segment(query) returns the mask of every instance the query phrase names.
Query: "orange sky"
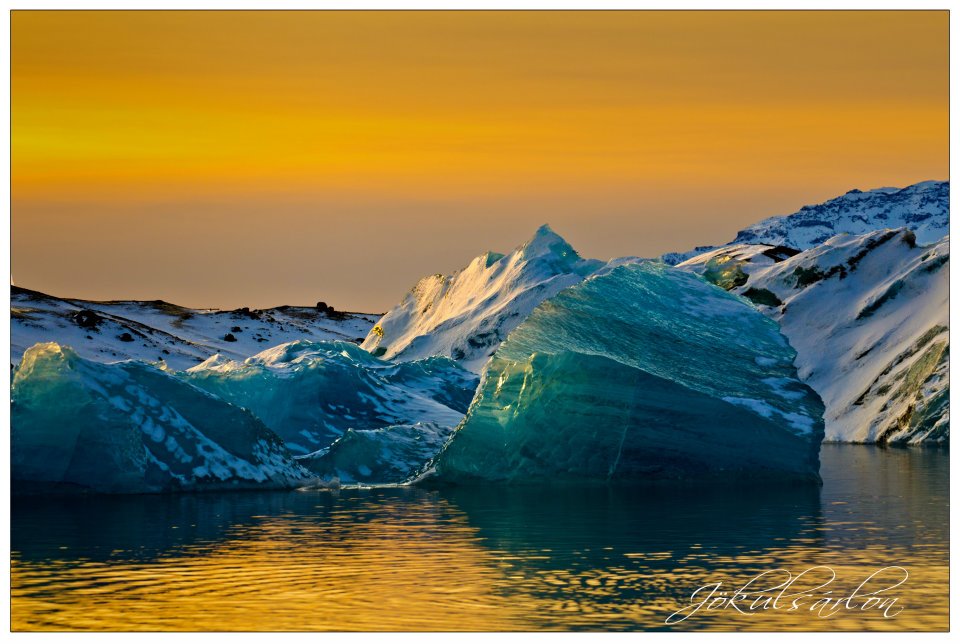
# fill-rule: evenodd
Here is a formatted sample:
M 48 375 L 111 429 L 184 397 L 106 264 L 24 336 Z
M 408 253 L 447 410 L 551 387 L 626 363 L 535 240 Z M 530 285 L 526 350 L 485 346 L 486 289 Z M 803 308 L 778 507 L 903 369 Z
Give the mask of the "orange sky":
M 487 249 L 507 251 L 547 221 L 586 256 L 649 255 L 729 240 L 743 225 L 848 191 L 948 177 L 948 13 L 940 12 L 14 12 L 12 18 L 12 166 L 13 274 L 18 285 L 72 297 L 168 299 L 185 305 L 233 307 L 326 301 L 342 309 L 385 311 L 423 274 L 451 271 Z

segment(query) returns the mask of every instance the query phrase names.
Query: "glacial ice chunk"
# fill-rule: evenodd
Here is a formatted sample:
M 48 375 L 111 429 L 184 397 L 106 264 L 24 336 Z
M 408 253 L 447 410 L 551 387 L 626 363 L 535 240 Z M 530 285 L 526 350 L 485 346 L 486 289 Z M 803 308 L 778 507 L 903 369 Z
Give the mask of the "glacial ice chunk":
M 494 353 L 467 415 L 441 453 L 424 471 L 434 480 L 462 483 L 485 481 L 520 482 L 638 480 L 670 478 L 705 479 L 727 476 L 818 481 L 819 445 L 823 437 L 822 404 L 816 393 L 798 380 L 793 363 L 795 354 L 773 323 L 742 300 L 695 276 L 652 261 L 623 265 L 566 290 L 539 305 Z
M 529 241 L 506 255 L 489 252 L 474 259 L 469 265 L 449 276 L 437 274 L 422 278 L 401 302 L 383 316 L 365 339 L 362 348 L 389 359 L 405 361 L 437 355 L 452 357 L 467 369 L 479 373 L 488 359 L 507 336 L 539 303 L 583 279 L 604 266 L 602 261 L 582 258 L 562 237 L 543 224 Z
M 11 416 L 11 454 L 12 480 L 25 489 L 74 488 L 110 493 L 125 493 L 248 488 L 286 488 L 311 476 L 295 461 L 278 436 L 252 415 L 150 364 L 135 361 L 105 364 L 80 358 L 73 350 L 50 342 L 29 347 L 13 376 Z
M 462 368 L 450 358 L 440 356 L 399 364 L 379 359 L 352 343 L 335 341 L 324 342 L 296 341 L 274 347 L 241 362 L 215 356 L 181 374 L 187 381 L 253 413 L 284 440 L 293 454 L 306 455 L 328 447 L 348 430 L 372 430 L 394 425 L 432 422 L 447 427 L 456 426 L 464 415 L 478 383 L 478 377 Z
M 419 423 L 411 425 L 400 425 L 371 430 L 348 430 L 329 447 L 309 455 L 298 457 L 298 462 L 322 479 L 327 481 L 338 480 L 343 483 L 366 483 L 381 484 L 400 483 L 411 477 L 426 463 L 438 453 L 453 431 L 453 426 L 446 427 L 431 423 Z

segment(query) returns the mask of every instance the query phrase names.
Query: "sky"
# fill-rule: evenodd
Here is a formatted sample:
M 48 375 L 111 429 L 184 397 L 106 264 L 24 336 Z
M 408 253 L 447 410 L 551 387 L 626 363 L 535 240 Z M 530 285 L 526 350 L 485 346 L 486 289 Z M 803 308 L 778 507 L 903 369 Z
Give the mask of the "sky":
M 508 252 L 547 222 L 585 257 L 649 256 L 732 240 L 738 230 L 769 215 L 786 214 L 849 191 L 948 178 L 948 12 L 88 12 L 13 11 L 11 21 L 11 162 L 12 278 L 17 285 L 61 296 L 94 299 L 162 299 L 191 307 L 263 307 L 324 301 L 342 310 L 383 312 L 426 274 L 452 272 L 487 250 Z

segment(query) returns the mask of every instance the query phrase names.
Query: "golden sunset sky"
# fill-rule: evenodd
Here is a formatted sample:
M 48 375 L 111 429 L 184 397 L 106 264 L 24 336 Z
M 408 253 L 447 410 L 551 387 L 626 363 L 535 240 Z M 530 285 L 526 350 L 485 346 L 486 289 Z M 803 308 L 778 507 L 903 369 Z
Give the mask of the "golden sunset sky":
M 425 274 L 453 271 L 486 250 L 509 251 L 547 221 L 585 256 L 653 255 L 728 240 L 745 225 L 847 192 L 948 177 L 948 12 L 76 12 L 14 11 L 12 15 L 12 266 L 16 284 L 66 297 L 163 299 L 190 306 L 238 307 L 328 302 L 341 309 L 383 312 Z

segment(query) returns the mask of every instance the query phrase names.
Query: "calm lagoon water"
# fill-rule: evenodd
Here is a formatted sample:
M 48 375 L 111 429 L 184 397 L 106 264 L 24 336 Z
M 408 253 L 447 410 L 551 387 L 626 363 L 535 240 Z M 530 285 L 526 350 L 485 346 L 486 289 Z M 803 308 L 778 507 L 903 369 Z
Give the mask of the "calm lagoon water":
M 12 629 L 19 630 L 940 630 L 948 629 L 948 451 L 827 445 L 821 450 L 823 488 L 670 490 L 662 489 L 389 489 L 104 498 L 17 498 L 12 505 Z M 861 611 L 858 601 L 823 618 L 809 608 L 703 609 L 673 626 L 664 620 L 688 603 L 697 587 L 722 583 L 717 592 L 733 591 L 764 571 L 783 568 L 795 575 L 814 566 L 829 566 L 837 577 L 816 596 L 846 597 L 872 572 L 891 565 L 905 568 L 908 580 L 886 595 L 898 598 L 888 618 L 874 606 Z M 823 567 L 795 582 L 796 592 L 828 581 Z M 900 573 L 890 570 L 874 579 L 887 585 Z

